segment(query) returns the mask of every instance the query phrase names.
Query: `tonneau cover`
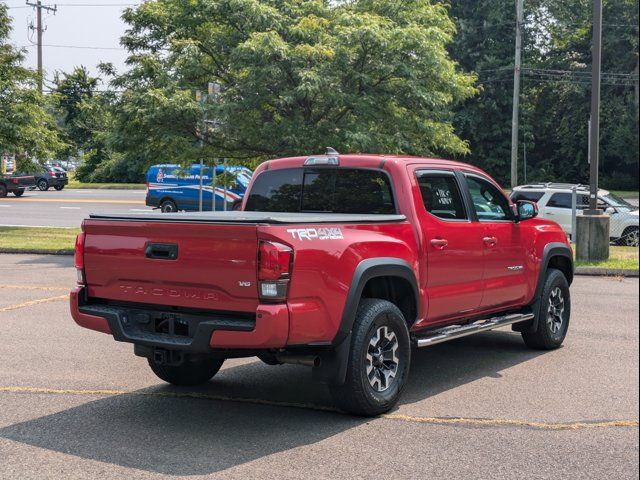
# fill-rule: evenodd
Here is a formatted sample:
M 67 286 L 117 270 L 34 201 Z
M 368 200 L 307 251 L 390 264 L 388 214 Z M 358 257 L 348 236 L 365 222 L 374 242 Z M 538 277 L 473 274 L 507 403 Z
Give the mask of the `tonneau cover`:
M 310 213 L 249 212 L 238 211 L 231 211 L 227 212 L 163 213 L 151 212 L 104 214 L 91 214 L 90 218 L 96 220 L 121 221 L 161 222 L 178 223 L 210 223 L 243 224 L 321 224 L 326 223 L 330 224 L 341 223 L 384 223 L 401 222 L 406 220 L 405 215 L 356 214 Z

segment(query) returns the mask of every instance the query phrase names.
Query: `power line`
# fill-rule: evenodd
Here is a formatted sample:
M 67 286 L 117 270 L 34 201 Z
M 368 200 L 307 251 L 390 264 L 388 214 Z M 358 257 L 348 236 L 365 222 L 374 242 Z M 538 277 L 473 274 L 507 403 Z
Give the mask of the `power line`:
M 112 47 L 90 46 L 70 45 L 50 44 L 43 44 L 42 47 L 63 48 L 76 49 L 99 50 L 118 50 L 122 51 L 127 50 L 123 47 Z M 37 45 L 26 45 L 19 48 L 31 48 Z

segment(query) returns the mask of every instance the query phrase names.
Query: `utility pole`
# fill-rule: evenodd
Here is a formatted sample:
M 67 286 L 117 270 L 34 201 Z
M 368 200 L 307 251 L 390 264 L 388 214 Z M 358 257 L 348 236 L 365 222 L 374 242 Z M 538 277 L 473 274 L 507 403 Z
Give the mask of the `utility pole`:
M 583 212 L 583 215 L 576 217 L 576 257 L 577 261 L 596 262 L 608 260 L 610 251 L 610 217 L 597 208 L 598 181 L 599 167 L 599 137 L 600 105 L 601 67 L 602 24 L 602 0 L 593 0 L 593 34 L 592 57 L 592 88 L 590 134 L 590 181 L 589 208 Z
M 57 7 L 55 4 L 53 7 L 42 4 L 41 0 L 39 0 L 35 3 L 26 0 L 26 5 L 34 7 L 36 10 L 37 21 L 36 19 L 36 27 L 30 26 L 30 28 L 36 30 L 37 34 L 37 55 L 38 85 L 39 91 L 42 95 L 43 89 L 43 66 L 42 43 L 42 39 L 44 30 L 42 23 L 42 9 L 55 13 L 57 11 Z
M 516 0 L 516 31 L 515 52 L 514 75 L 513 103 L 512 124 L 512 137 L 511 160 L 511 188 L 516 187 L 518 183 L 518 147 L 519 125 L 519 110 L 520 92 L 521 70 L 522 34 L 523 14 L 523 0 Z
M 590 178 L 589 213 L 593 215 L 598 214 L 597 207 L 598 180 L 599 170 L 599 134 L 600 112 L 601 65 L 602 27 L 602 0 L 594 0 L 593 5 L 593 23 L 592 58 L 592 81 L 591 104 L 590 139 Z

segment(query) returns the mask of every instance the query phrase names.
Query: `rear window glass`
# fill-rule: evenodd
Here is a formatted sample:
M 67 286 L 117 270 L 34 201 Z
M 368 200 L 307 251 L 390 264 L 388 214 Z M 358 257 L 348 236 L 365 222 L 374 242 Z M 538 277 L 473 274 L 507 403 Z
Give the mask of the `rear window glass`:
M 396 212 L 391 186 L 388 176 L 383 171 L 341 168 L 304 169 L 300 168 L 265 171 L 257 177 L 247 200 L 245 210 L 250 211 L 279 212 L 313 212 L 367 214 L 392 214 Z

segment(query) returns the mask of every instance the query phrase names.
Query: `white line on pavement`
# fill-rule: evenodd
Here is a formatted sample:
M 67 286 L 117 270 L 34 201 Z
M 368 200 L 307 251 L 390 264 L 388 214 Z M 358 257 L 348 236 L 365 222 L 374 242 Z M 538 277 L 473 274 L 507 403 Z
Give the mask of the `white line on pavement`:
M 0 224 L 0 227 L 10 227 L 31 228 L 52 228 L 71 229 L 75 229 L 79 227 L 60 226 L 44 225 L 34 225 L 14 224 Z
M 60 209 L 67 209 L 78 210 L 82 208 L 80 207 L 69 207 L 61 206 Z

